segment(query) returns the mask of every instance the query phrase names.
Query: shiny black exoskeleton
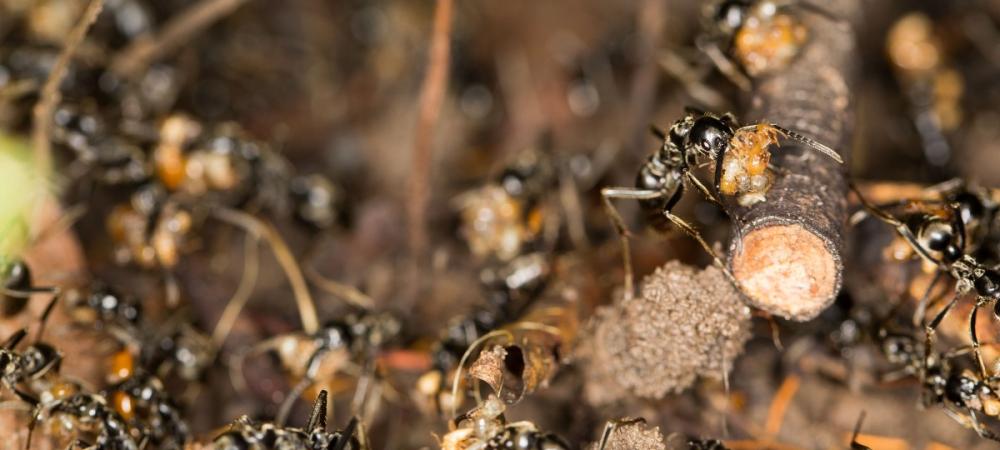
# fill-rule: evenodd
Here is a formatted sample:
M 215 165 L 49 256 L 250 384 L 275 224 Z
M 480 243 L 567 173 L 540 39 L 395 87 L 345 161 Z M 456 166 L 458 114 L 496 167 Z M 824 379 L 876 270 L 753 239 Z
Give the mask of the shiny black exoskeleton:
M 3 291 L 0 297 L 0 317 L 9 317 L 19 313 L 26 307 L 29 297 L 27 294 L 32 287 L 32 281 L 31 272 L 26 263 L 22 260 L 17 260 L 8 265 L 6 272 L 3 276 Z
M 21 329 L 9 337 L 0 347 L 0 388 L 5 388 L 17 392 L 22 384 L 38 379 L 53 371 L 57 372 L 62 360 L 62 354 L 52 346 L 40 340 L 45 324 L 55 305 L 58 298 L 56 297 L 49 303 L 39 321 L 38 335 L 39 339 L 20 352 L 16 350 L 17 345 L 27 336 L 27 330 Z
M 930 343 L 921 341 L 912 333 L 891 332 L 882 327 L 878 332 L 877 341 L 886 360 L 893 367 L 893 371 L 882 377 L 887 380 L 908 377 L 916 377 L 920 382 L 920 403 L 923 407 L 940 406 L 946 408 L 957 421 L 966 427 L 974 429 L 981 437 L 1000 441 L 1000 437 L 980 422 L 982 416 L 993 417 L 1000 415 L 1000 398 L 995 385 L 997 378 L 978 374 L 955 366 L 952 361 L 957 357 L 968 352 L 968 347 L 944 353 L 934 351 L 927 347 Z
M 215 450 L 259 450 L 272 449 L 295 450 L 364 450 L 355 434 L 358 426 L 357 419 L 353 419 L 343 431 L 328 432 L 326 422 L 328 394 L 325 390 L 319 393 L 305 428 L 284 427 L 268 422 L 260 423 L 243 416 L 232 423 L 227 431 L 215 438 L 212 445 Z
M 300 222 L 316 230 L 327 230 L 336 224 L 343 207 L 343 193 L 328 179 L 320 174 L 309 175 L 297 176 L 291 180 L 289 188 L 292 198 L 293 216 Z
M 670 222 L 663 216 L 663 211 L 670 211 L 682 197 L 685 181 L 695 182 L 697 186 L 701 185 L 690 174 L 691 168 L 706 160 L 721 161 L 737 126 L 735 119 L 730 113 L 719 117 L 710 113 L 689 109 L 685 116 L 673 124 L 666 135 L 657 132 L 663 143 L 657 152 L 649 156 L 637 175 L 635 185 L 638 189 L 660 192 L 657 198 L 640 200 L 640 204 L 650 224 L 658 229 L 665 229 Z M 711 198 L 706 189 L 702 191 Z
M 183 418 L 180 410 L 166 391 L 159 379 L 138 369 L 133 375 L 109 387 L 105 394 L 105 398 L 111 398 L 118 405 L 116 398 L 121 397 L 126 398 L 129 415 L 124 421 L 135 428 L 157 448 L 174 449 L 183 448 L 190 438 L 190 430 Z
M 72 431 L 87 432 L 96 436 L 93 442 L 87 443 L 78 439 L 75 445 L 93 450 L 137 450 L 141 447 L 130 434 L 128 426 L 119 414 L 109 407 L 106 400 L 103 396 L 91 394 L 75 394 L 64 400 L 57 400 L 48 404 L 40 404 L 37 400 L 28 398 L 21 398 L 36 406 L 36 419 L 32 424 L 58 419 L 62 421 L 63 426 L 70 425 Z M 29 430 L 28 447 L 30 448 L 31 437 L 34 427 Z
M 90 324 L 100 328 L 110 327 L 125 330 L 133 330 L 139 325 L 142 319 L 142 305 L 138 299 L 121 293 L 109 286 L 101 283 L 95 283 L 90 291 L 69 300 L 70 315 L 79 323 Z
M 522 428 L 511 424 L 506 426 L 502 431 L 488 440 L 484 449 L 493 450 L 569 450 L 571 447 L 562 439 L 558 436 L 552 433 L 543 432 L 532 428 Z

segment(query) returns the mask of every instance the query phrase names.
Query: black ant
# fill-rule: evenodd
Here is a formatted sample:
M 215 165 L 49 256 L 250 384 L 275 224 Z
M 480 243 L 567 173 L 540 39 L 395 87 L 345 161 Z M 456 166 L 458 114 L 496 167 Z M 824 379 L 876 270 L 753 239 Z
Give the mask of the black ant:
M 985 427 L 976 414 L 981 414 L 990 417 L 1000 417 L 1000 394 L 997 389 L 1000 376 L 981 376 L 970 370 L 962 370 L 952 364 L 952 360 L 969 352 L 970 346 L 959 347 L 946 352 L 934 352 L 930 347 L 930 342 L 923 342 L 912 334 L 891 332 L 880 326 L 878 333 L 878 341 L 885 359 L 896 369 L 882 376 L 883 380 L 893 380 L 911 376 L 918 377 L 921 385 L 921 406 L 926 407 L 936 405 L 942 406 L 948 415 L 963 426 L 973 429 L 983 438 L 1000 441 L 1000 436 Z
M 770 186 L 769 145 L 777 142 L 778 135 L 801 142 L 840 163 L 841 159 L 833 149 L 802 135 L 774 124 L 765 123 L 740 127 L 731 112 L 720 116 L 689 107 L 684 117 L 674 123 L 667 134 L 654 128 L 653 132 L 663 141 L 661 148 L 647 158 L 636 177 L 636 187 L 605 187 L 601 191 L 605 207 L 622 241 L 625 266 L 625 296 L 632 297 L 632 273 L 627 229 L 624 220 L 612 203 L 612 199 L 637 199 L 652 227 L 664 232 L 671 223 L 696 240 L 721 268 L 725 268 L 719 257 L 694 227 L 672 213 L 672 209 L 680 200 L 688 183 L 694 186 L 711 202 L 721 207 L 721 203 L 693 173 L 692 169 L 711 163 L 715 164 L 714 188 L 721 194 L 749 194 L 755 203 Z M 742 179 L 731 190 L 725 189 L 730 178 Z M 754 176 L 764 176 L 764 182 L 754 181 Z M 726 160 L 729 154 L 738 156 Z
M 158 378 L 139 369 L 135 369 L 127 378 L 112 385 L 105 391 L 104 397 L 110 400 L 111 408 L 122 417 L 123 421 L 137 430 L 140 435 L 159 448 L 181 448 L 190 440 L 190 430 L 181 415 L 181 411 L 174 403 Z
M 551 226 L 552 207 L 546 203 L 546 199 L 557 183 L 556 168 L 547 145 L 540 149 L 534 148 L 520 152 L 491 182 L 460 195 L 456 200 L 461 216 L 461 233 L 467 242 L 471 251 L 475 257 L 509 261 L 524 253 L 537 249 Z
M 978 364 L 980 377 L 986 379 L 986 368 L 982 358 L 976 327 L 978 309 L 982 306 L 993 304 L 994 315 L 1000 317 L 1000 271 L 979 262 L 970 252 L 969 236 L 966 231 L 966 223 L 977 218 L 971 213 L 975 210 L 963 206 L 962 202 L 919 200 L 909 201 L 902 204 L 904 216 L 900 219 L 867 201 L 857 188 L 851 185 L 863 205 L 874 217 L 893 226 L 896 231 L 921 258 L 937 267 L 941 272 L 950 274 L 957 281 L 954 297 L 925 327 L 928 352 L 937 328 L 954 305 L 966 294 L 973 293 L 977 296 L 969 318 L 969 332 L 975 358 Z M 925 310 L 928 295 L 925 295 L 917 309 L 921 312 Z M 937 283 L 931 282 L 930 289 Z
M 144 436 L 138 444 L 133 438 L 125 421 L 113 408 L 109 407 L 105 398 L 101 395 L 80 393 L 76 393 L 66 398 L 46 403 L 27 395 L 20 395 L 21 399 L 33 406 L 34 410 L 31 423 L 29 424 L 25 450 L 30 450 L 33 431 L 38 423 L 50 420 L 57 420 L 70 431 L 78 433 L 74 441 L 68 448 L 81 448 L 89 450 L 138 450 L 145 447 L 147 440 Z M 87 433 L 95 435 L 93 443 L 89 444 L 80 439 L 79 433 Z
M 330 322 L 312 334 L 297 332 L 276 336 L 259 343 L 246 352 L 236 356 L 234 363 L 234 371 L 242 372 L 243 361 L 250 355 L 267 351 L 275 351 L 283 367 L 296 382 L 280 407 L 276 419 L 276 424 L 283 425 L 296 399 L 312 386 L 333 381 L 341 371 L 359 377 L 358 385 L 366 387 L 376 369 L 373 364 L 381 348 L 398 334 L 401 325 L 397 319 L 387 314 L 365 313 L 348 315 L 344 320 Z M 364 367 L 357 367 L 356 361 L 364 361 Z M 234 376 L 234 383 L 239 386 L 243 384 Z M 366 398 L 356 398 L 356 402 L 363 403 Z
M 747 91 L 751 86 L 750 79 L 784 68 L 798 55 L 808 39 L 808 30 L 790 10 L 794 7 L 840 23 L 831 13 L 807 1 L 777 0 L 722 0 L 706 3 L 704 10 L 707 31 L 697 38 L 696 46 L 709 57 L 720 72 L 741 89 Z
M 359 432 L 360 424 L 357 418 L 353 418 L 344 430 L 331 432 L 327 430 L 327 413 L 328 393 L 324 389 L 318 395 L 304 429 L 288 427 L 269 422 L 258 423 L 243 415 L 231 424 L 228 430 L 215 438 L 212 447 L 218 450 L 235 450 L 253 448 L 271 448 L 275 446 L 291 450 L 366 450 L 368 446 L 364 439 L 364 433 Z
M 35 341 L 21 352 L 17 351 L 16 347 L 27 335 L 27 330 L 21 329 L 9 337 L 0 348 L 0 386 L 22 395 L 22 386 L 44 378 L 49 374 L 58 372 L 62 359 L 62 354 L 51 345 L 41 341 L 45 325 L 59 298 L 57 295 L 51 300 L 40 318 Z M 53 383 L 54 390 L 61 392 L 74 390 L 64 383 Z
M 498 267 L 487 267 L 481 272 L 480 277 L 487 304 L 470 314 L 451 321 L 431 350 L 432 369 L 421 376 L 419 384 L 422 395 L 430 399 L 438 412 L 442 412 L 443 396 L 462 357 L 473 344 L 486 334 L 516 320 L 529 308 L 545 289 L 551 274 L 550 262 L 540 253 L 530 253 L 516 258 Z

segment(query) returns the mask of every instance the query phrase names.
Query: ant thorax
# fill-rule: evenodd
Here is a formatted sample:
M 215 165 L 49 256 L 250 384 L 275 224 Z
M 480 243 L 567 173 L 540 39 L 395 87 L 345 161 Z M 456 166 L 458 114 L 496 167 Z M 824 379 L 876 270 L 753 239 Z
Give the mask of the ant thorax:
M 733 55 L 749 75 L 755 77 L 767 72 L 783 68 L 798 54 L 799 50 L 808 37 L 807 29 L 793 16 L 775 12 L 772 2 L 763 2 L 755 6 L 733 37 L 732 46 Z
M 743 206 L 747 206 L 764 201 L 766 193 L 774 182 L 774 176 L 768 167 L 770 160 L 769 146 L 778 143 L 779 131 L 768 124 L 760 124 L 750 127 L 744 127 L 736 130 L 729 144 L 729 149 L 722 160 L 715 163 L 722 164 L 721 175 L 719 182 L 719 190 L 722 195 L 738 195 L 738 201 Z

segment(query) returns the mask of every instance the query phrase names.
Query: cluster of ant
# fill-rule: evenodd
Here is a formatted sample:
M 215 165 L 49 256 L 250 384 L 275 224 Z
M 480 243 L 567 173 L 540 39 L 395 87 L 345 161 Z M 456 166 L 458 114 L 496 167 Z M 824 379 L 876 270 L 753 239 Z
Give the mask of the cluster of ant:
M 228 364 L 235 387 L 240 390 L 247 359 L 265 353 L 275 356 L 291 385 L 270 422 L 239 418 L 210 439 L 215 448 L 369 449 L 366 420 L 393 389 L 386 382 L 393 352 L 418 352 L 426 361 L 413 389 L 425 414 L 449 417 L 449 430 L 438 439 L 443 450 L 523 449 L 555 450 L 572 448 L 566 441 L 528 421 L 507 422 L 505 411 L 554 378 L 576 339 L 579 306 L 561 273 L 573 258 L 558 245 L 567 218 L 556 195 L 569 169 L 547 146 L 520 153 L 488 182 L 459 196 L 454 203 L 469 252 L 476 261 L 483 305 L 449 322 L 438 336 L 401 344 L 402 320 L 371 308 L 372 302 L 358 289 L 316 276 L 307 277 L 270 220 L 293 218 L 317 233 L 336 227 L 345 207 L 340 188 L 321 175 L 302 175 L 270 144 L 253 138 L 233 123 L 211 124 L 173 109 L 180 83 L 169 64 L 149 69 L 141 80 L 130 79 L 103 65 L 75 64 L 63 85 L 63 97 L 55 109 L 51 142 L 68 159 L 66 184 L 78 187 L 84 202 L 94 190 L 110 190 L 123 199 L 104 216 L 116 263 L 162 275 L 165 300 L 154 307 L 97 280 L 82 287 L 35 285 L 28 263 L 16 258 L 3 266 L 2 319 L 27 314 L 29 299 L 50 295 L 32 341 L 25 346 L 26 328 L 6 338 L 0 349 L 0 394 L 28 414 L 26 449 L 30 449 L 37 428 L 66 439 L 71 447 L 104 449 L 183 448 L 198 441 L 185 417 L 186 401 L 212 365 Z M 984 438 L 1000 440 L 982 421 L 1000 415 L 1000 377 L 988 372 L 976 330 L 978 307 L 991 306 L 1000 318 L 1000 202 L 993 192 L 959 181 L 927 189 L 925 197 L 873 205 L 857 192 L 863 206 L 854 221 L 870 216 L 892 225 L 910 251 L 899 258 L 922 258 L 935 272 L 933 284 L 950 276 L 955 282 L 955 296 L 927 322 L 922 314 L 936 302 L 929 293 L 918 307 L 920 332 L 898 332 L 880 320 L 870 333 L 895 371 L 888 376 L 918 378 L 922 390 L 921 405 L 943 405 L 952 417 Z M 604 208 L 622 242 L 625 299 L 634 295 L 628 225 L 611 201 L 621 199 L 637 200 L 649 225 L 661 232 L 675 227 L 695 239 L 735 284 L 735 278 L 696 228 L 673 211 L 690 187 L 726 213 L 729 197 L 745 208 L 768 201 L 767 194 L 783 172 L 771 163 L 771 150 L 788 141 L 842 164 L 839 152 L 783 125 L 766 121 L 744 125 L 732 113 L 718 114 L 690 108 L 665 131 L 653 127 L 661 146 L 638 168 L 634 187 L 601 188 Z M 275 336 L 233 354 L 224 354 L 222 347 L 249 294 L 242 281 L 211 335 L 189 324 L 175 271 L 212 220 L 243 229 L 254 249 L 259 239 L 269 243 L 291 284 L 303 329 Z M 735 85 L 748 90 L 757 78 L 783 70 L 810 42 L 802 14 L 837 21 L 831 14 L 810 3 L 728 0 L 713 3 L 707 11 L 708 28 L 696 45 Z M 23 130 L 48 70 L 40 65 L 59 54 L 52 41 L 69 30 L 33 29 L 27 24 L 10 53 L 0 54 L 0 114 L 5 129 Z M 58 308 L 77 326 L 115 342 L 101 389 L 60 373 L 64 355 L 43 337 L 47 320 Z M 99 27 L 93 39 L 116 42 L 152 32 L 153 20 L 142 2 L 126 0 L 107 4 L 114 26 Z M 969 293 L 977 299 L 969 317 L 971 346 L 941 352 L 934 349 L 934 333 L 952 308 Z M 320 324 L 309 288 L 330 290 L 361 310 Z M 342 431 L 328 431 L 328 403 L 353 384 L 352 418 Z M 316 398 L 306 424 L 301 429 L 287 424 L 297 401 Z M 609 420 L 596 448 L 607 448 L 615 429 L 632 421 Z M 721 441 L 690 439 L 687 448 L 726 448 Z M 146 309 L 168 309 L 167 323 L 158 325 Z M 953 360 L 972 353 L 976 368 L 964 370 Z M 857 440 L 859 422 L 850 448 L 865 449 Z M 712 177 L 708 184 L 697 173 L 707 168 Z M 458 414 L 470 397 L 476 404 Z M 490 388 L 484 400 L 480 381 Z M 246 283 L 257 275 L 244 272 Z

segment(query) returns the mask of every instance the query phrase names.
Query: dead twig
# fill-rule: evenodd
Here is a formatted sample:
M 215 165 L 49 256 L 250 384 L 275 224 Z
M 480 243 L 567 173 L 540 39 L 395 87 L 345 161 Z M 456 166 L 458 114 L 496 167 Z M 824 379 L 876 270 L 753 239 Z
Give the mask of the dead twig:
M 177 49 L 191 38 L 219 20 L 227 16 L 249 0 L 202 0 L 184 10 L 164 25 L 161 32 L 154 37 L 145 37 L 137 39 L 115 56 L 110 66 L 112 72 L 124 77 L 132 77 L 140 73 L 152 63 Z
M 418 273 L 427 245 L 426 211 L 429 198 L 429 180 L 433 151 L 433 137 L 446 91 L 450 56 L 450 37 L 453 0 L 438 0 L 435 12 L 428 60 L 419 100 L 419 108 L 412 151 L 411 172 L 408 185 L 409 193 L 407 208 L 409 248 L 413 274 Z
M 92 25 L 96 20 L 104 6 L 104 0 L 91 0 L 78 22 L 70 32 L 58 57 L 43 86 L 40 97 L 33 110 L 33 120 L 32 140 L 37 168 L 42 174 L 48 174 L 51 170 L 52 164 L 51 143 L 49 137 L 55 109 L 61 100 L 60 86 L 68 71 L 70 62 Z
M 842 284 L 844 235 L 847 213 L 846 167 L 796 142 L 784 142 L 775 153 L 773 161 L 782 171 L 767 195 L 767 201 L 746 208 L 732 206 L 736 238 L 732 242 L 729 262 L 735 277 L 752 304 L 773 314 L 795 320 L 810 320 L 832 303 Z M 756 81 L 750 102 L 748 122 L 763 120 L 783 125 L 838 150 L 845 161 L 849 161 L 854 126 L 853 101 L 859 66 L 854 32 L 842 22 L 811 14 L 806 23 L 812 37 L 795 61 L 782 71 Z M 860 1 L 840 0 L 824 6 L 831 14 L 850 23 L 860 14 Z

